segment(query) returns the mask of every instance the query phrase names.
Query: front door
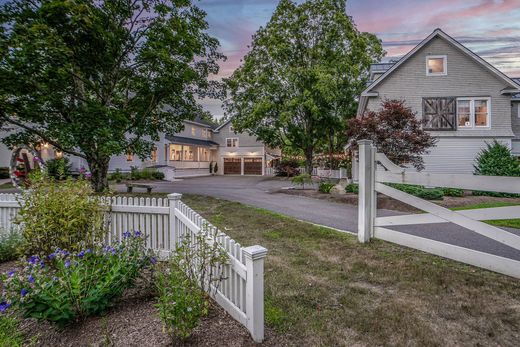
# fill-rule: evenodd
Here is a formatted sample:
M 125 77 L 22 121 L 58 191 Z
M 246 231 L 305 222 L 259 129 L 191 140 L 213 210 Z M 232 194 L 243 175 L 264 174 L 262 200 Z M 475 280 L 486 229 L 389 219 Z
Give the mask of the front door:
M 241 174 L 241 159 L 239 158 L 224 158 L 224 175 L 228 174 L 239 175 Z

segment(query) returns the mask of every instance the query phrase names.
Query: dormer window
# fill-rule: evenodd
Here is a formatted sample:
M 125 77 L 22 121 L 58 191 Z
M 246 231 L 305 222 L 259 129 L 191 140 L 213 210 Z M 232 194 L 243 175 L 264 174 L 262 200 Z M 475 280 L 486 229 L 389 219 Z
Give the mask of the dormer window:
M 426 57 L 426 75 L 429 76 L 443 76 L 447 75 L 447 56 L 445 55 L 430 55 Z

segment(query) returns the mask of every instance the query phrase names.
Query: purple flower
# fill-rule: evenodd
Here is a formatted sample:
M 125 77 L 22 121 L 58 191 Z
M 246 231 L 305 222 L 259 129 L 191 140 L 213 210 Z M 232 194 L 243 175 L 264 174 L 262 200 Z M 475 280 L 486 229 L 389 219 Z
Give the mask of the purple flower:
M 92 173 L 91 172 L 87 172 L 85 175 L 85 177 L 89 178 L 92 177 Z
M 5 312 L 11 305 L 5 301 L 2 301 L 0 304 L 0 312 Z
M 86 169 L 82 166 L 79 170 L 80 175 L 81 174 L 84 174 L 86 171 Z
M 52 278 L 53 281 L 57 281 L 58 279 L 58 277 L 54 276 Z
M 92 252 L 90 248 L 86 250 L 86 253 L 91 254 Z
M 30 283 L 34 283 L 35 281 L 34 277 L 31 275 L 28 276 L 28 280 Z
M 67 256 L 71 254 L 69 252 L 65 250 L 61 250 L 60 252 L 63 256 Z
M 123 238 L 129 238 L 131 235 L 132 234 L 128 231 L 127 231 L 123 233 Z
M 38 162 L 36 161 L 40 161 L 40 158 L 38 156 L 34 156 L 33 159 L 33 161 Z
M 28 261 L 29 263 L 34 265 L 35 264 L 40 261 L 39 257 L 35 255 L 34 255 L 30 257 Z
M 27 289 L 23 288 L 21 291 L 21 296 L 24 297 L 26 296 L 28 292 Z
M 85 251 L 81 250 L 83 251 L 79 252 L 77 256 L 80 258 L 83 258 L 85 255 Z
M 70 260 L 67 259 L 64 264 L 65 267 L 68 268 L 70 267 Z
M 134 234 L 135 237 L 140 237 L 141 236 L 141 232 L 139 231 L 135 231 Z
M 157 258 L 155 257 L 151 257 L 150 261 L 151 263 L 151 264 L 155 265 L 157 262 Z
M 43 261 L 40 261 L 39 264 L 42 269 L 46 266 L 45 265 Z
M 48 257 L 49 260 L 51 260 L 55 258 L 57 254 L 55 253 L 51 253 Z
M 13 277 L 15 275 L 16 271 L 14 270 L 12 270 L 7 273 L 8 275 L 8 277 Z

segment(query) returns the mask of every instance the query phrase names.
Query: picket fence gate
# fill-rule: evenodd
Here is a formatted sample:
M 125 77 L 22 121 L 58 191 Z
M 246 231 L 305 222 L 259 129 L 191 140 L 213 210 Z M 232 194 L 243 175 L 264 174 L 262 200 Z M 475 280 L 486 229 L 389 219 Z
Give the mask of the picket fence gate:
M 229 261 L 224 267 L 224 278 L 219 287 L 211 293 L 215 301 L 221 306 L 236 320 L 248 329 L 254 341 L 261 342 L 264 338 L 264 260 L 268 250 L 260 246 L 243 247 L 237 242 L 218 229 L 181 201 L 182 195 L 173 193 L 164 198 L 120 197 L 106 198 L 106 202 L 110 207 L 107 213 L 107 219 L 109 223 L 109 232 L 106 237 L 106 242 L 110 244 L 122 241 L 124 231 L 140 230 L 146 237 L 147 247 L 158 253 L 159 257 L 165 259 L 186 236 L 196 240 L 193 236 L 203 231 L 211 238 L 216 240 L 227 253 Z M 12 222 L 20 208 L 17 194 L 0 194 L 0 229 L 7 230 L 16 229 L 17 225 Z
M 373 237 L 402 245 L 518 278 L 520 278 L 520 261 L 408 234 L 387 228 L 392 226 L 411 225 L 450 222 L 520 251 L 520 236 L 480 221 L 491 220 L 520 218 L 520 206 L 514 206 L 457 211 L 453 211 L 393 188 L 383 183 L 400 183 L 420 185 L 428 187 L 443 187 L 485 191 L 493 191 L 520 194 L 520 178 L 510 177 L 483 176 L 463 174 L 435 174 L 407 171 L 390 161 L 383 153 L 378 153 L 371 140 L 359 140 L 359 176 L 358 240 L 363 243 L 368 241 Z M 378 192 L 429 213 L 381 217 L 377 217 L 376 194 Z

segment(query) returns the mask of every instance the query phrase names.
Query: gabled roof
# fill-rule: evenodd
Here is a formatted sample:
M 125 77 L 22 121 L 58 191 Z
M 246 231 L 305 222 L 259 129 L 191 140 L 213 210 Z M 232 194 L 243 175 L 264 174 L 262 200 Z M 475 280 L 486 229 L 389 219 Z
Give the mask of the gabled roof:
M 444 39 L 460 50 L 475 61 L 480 64 L 500 79 L 502 79 L 510 88 L 503 90 L 503 93 L 511 93 L 520 92 L 520 82 L 515 82 L 479 56 L 464 46 L 459 42 L 438 28 L 434 30 L 431 34 L 422 41 L 376 80 L 369 85 L 361 94 L 363 96 L 372 96 L 371 90 L 379 84 L 383 80 L 390 75 L 411 57 L 430 41 L 437 37 L 440 37 Z
M 231 116 L 229 119 L 214 129 L 216 131 L 218 131 L 232 121 L 232 120 Z
M 520 101 L 520 92 L 519 94 L 513 95 L 512 99 L 516 101 Z M 516 83 L 520 85 L 520 78 L 512 78 L 512 80 Z
M 211 147 L 218 146 L 218 143 L 217 143 L 213 141 L 197 139 L 185 137 L 177 136 L 166 135 L 165 138 L 172 143 L 178 144 L 195 145 Z

